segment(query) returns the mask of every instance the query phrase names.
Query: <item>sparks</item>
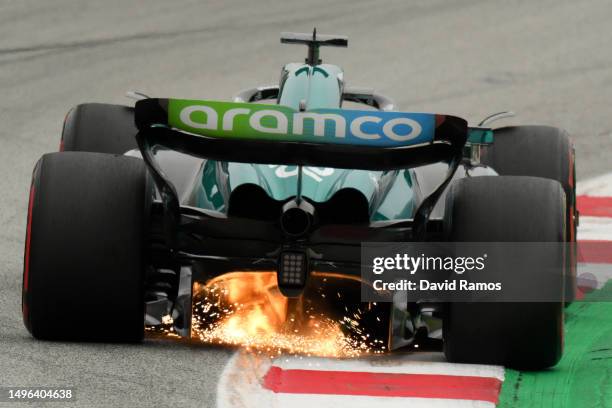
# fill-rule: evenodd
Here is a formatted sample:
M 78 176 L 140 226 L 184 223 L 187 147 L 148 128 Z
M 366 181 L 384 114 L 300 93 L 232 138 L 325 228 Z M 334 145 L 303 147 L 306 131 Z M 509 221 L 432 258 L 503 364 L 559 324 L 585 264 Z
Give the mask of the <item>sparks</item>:
M 324 311 L 317 310 L 317 305 L 305 303 L 303 299 L 288 299 L 280 293 L 276 284 L 276 272 L 264 272 L 250 273 L 234 272 L 211 280 L 206 285 L 194 284 L 193 299 L 192 338 L 205 343 L 238 346 L 255 353 L 276 357 L 283 354 L 334 357 L 357 357 L 366 354 L 380 354 L 384 349 L 382 340 L 371 339 L 369 335 L 364 335 L 359 322 L 362 312 L 353 310 L 350 317 L 344 316 L 337 318 L 328 317 Z M 328 282 L 325 277 L 322 282 Z

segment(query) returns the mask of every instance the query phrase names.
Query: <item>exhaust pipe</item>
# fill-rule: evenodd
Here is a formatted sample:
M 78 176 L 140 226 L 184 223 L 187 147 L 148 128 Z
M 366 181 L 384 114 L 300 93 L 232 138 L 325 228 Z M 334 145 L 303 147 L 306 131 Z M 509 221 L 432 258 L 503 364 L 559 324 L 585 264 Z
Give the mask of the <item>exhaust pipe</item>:
M 307 234 L 311 227 L 314 220 L 315 208 L 308 202 L 301 199 L 299 203 L 295 200 L 291 200 L 284 205 L 282 209 L 282 213 L 280 219 L 280 225 L 283 232 L 290 237 L 299 237 Z

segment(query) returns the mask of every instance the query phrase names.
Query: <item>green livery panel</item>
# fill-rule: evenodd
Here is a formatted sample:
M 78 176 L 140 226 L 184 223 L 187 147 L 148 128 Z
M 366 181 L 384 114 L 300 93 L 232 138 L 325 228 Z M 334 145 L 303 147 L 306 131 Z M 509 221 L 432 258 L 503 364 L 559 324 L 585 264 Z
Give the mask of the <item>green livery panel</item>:
M 208 137 L 242 139 L 275 140 L 288 142 L 325 143 L 356 145 L 374 147 L 400 147 L 431 143 L 435 135 L 436 118 L 435 114 L 352 110 L 327 108 L 300 112 L 281 105 L 174 99 L 168 99 L 168 125 L 178 129 Z

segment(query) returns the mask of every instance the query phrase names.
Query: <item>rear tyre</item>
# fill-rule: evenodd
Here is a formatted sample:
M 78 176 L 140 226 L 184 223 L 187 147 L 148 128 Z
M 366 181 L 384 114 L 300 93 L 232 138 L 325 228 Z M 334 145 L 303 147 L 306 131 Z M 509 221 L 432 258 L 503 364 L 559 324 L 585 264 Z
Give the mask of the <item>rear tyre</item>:
M 35 166 L 31 188 L 24 262 L 23 291 L 23 311 L 26 328 L 38 339 L 79 341 L 140 341 L 144 334 L 144 293 L 145 243 L 152 192 L 144 164 L 140 159 L 95 153 L 72 152 L 45 154 Z
M 77 105 L 66 116 L 63 129 L 60 150 L 65 151 L 80 151 L 119 154 L 123 154 L 130 150 L 138 148 L 135 137 L 137 130 L 134 121 L 134 109 L 128 106 L 94 103 Z
M 564 225 L 565 199 L 563 191 L 558 182 L 541 178 L 500 176 L 496 177 L 478 177 L 462 179 L 452 185 L 447 198 L 445 215 L 449 241 L 480 242 L 563 242 L 565 235 Z M 563 342 L 563 301 L 544 303 L 448 303 L 443 320 L 444 353 L 449 361 L 464 363 L 498 364 L 521 369 L 541 369 L 555 365 L 561 357 Z M 559 298 L 563 300 L 563 287 L 559 285 Z M 564 261 L 559 253 L 559 266 Z
M 577 217 L 575 179 L 575 154 L 573 145 L 567 132 L 558 128 L 546 126 L 518 126 L 494 129 L 494 143 L 483 150 L 481 159 L 482 163 L 492 167 L 501 175 L 526 176 L 540 177 L 558 181 L 564 189 L 566 200 L 566 238 L 568 242 L 575 242 L 577 229 L 576 222 Z M 566 298 L 569 302 L 575 298 L 576 284 L 576 265 L 577 259 L 576 246 L 572 245 L 572 250 L 568 257 L 568 270 L 566 286 Z

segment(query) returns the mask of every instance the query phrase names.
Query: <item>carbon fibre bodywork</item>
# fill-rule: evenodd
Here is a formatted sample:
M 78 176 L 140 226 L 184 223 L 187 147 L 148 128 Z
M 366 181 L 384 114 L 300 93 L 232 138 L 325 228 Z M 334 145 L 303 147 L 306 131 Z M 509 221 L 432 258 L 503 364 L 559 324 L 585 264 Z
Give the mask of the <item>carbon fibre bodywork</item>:
M 234 99 L 234 104 L 203 101 L 146 98 L 136 102 L 135 113 L 139 150 L 155 181 L 159 199 L 154 207 L 152 240 L 157 259 L 172 259 L 180 265 L 190 265 L 191 272 L 180 280 L 204 282 L 233 271 L 277 271 L 280 292 L 292 298 L 304 292 L 309 274 L 331 273 L 353 281 L 359 279 L 361 243 L 365 241 L 413 241 L 442 239 L 443 196 L 451 180 L 469 175 L 496 175 L 493 170 L 477 165 L 477 157 L 469 158 L 490 135 L 489 129 L 468 129 L 466 120 L 446 115 L 396 113 L 390 100 L 372 92 L 345 89 L 342 69 L 333 65 L 292 63 L 283 67 L 279 87 L 263 87 L 243 92 Z M 389 349 L 412 343 L 417 330 L 416 321 L 407 323 L 415 314 L 402 299 L 398 299 L 388 309 Z M 307 269 L 304 284 L 282 285 L 280 260 L 286 251 L 305 254 Z M 297 231 L 291 231 L 285 224 L 289 211 L 302 213 L 305 221 Z M 341 109 L 344 101 L 358 102 L 375 109 L 368 111 Z M 183 293 L 173 307 L 186 311 L 188 295 Z M 304 116 L 322 115 L 306 127 Z M 189 325 L 175 325 L 179 333 L 188 334 Z M 264 100 L 274 100 L 276 105 L 261 105 Z M 185 314 L 179 321 L 187 322 L 190 318 Z M 394 121 L 402 125 L 381 126 Z M 358 144 L 346 143 L 350 136 Z M 351 120 L 358 120 L 360 125 L 352 126 Z M 301 118 L 303 128 L 296 125 Z

